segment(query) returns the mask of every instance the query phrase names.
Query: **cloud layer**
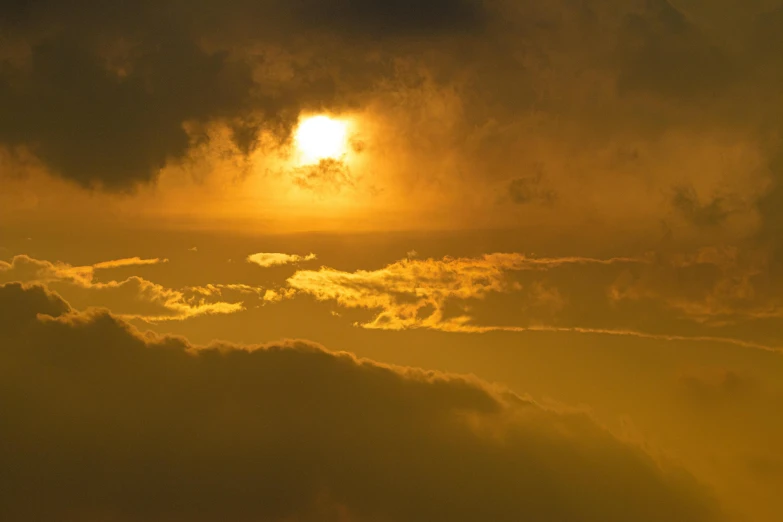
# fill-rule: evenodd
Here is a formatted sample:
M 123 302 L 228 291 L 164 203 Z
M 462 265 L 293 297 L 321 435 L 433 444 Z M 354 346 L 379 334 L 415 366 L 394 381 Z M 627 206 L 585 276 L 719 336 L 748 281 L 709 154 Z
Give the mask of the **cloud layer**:
M 192 347 L 185 339 L 142 334 L 107 312 L 77 313 L 55 295 L 38 286 L 14 284 L 0 285 L 0 412 L 7 423 L 0 435 L 0 459 L 3 463 L 0 513 L 6 521 L 39 519 L 148 521 L 333 520 L 548 520 L 584 522 L 659 521 L 710 522 L 723 520 L 715 507 L 685 474 L 662 469 L 640 450 L 618 441 L 582 414 L 546 409 L 528 400 L 470 378 L 383 365 L 302 342 L 246 347 L 221 344 L 208 348 Z
M 67 10 L 50 1 L 24 1 L 5 6 L 2 26 L 8 34 L 8 50 L 0 58 L 0 142 L 11 147 L 25 146 L 57 173 L 80 184 L 116 190 L 155 180 L 166 163 L 184 160 L 189 149 L 202 138 L 185 127 L 220 122 L 231 128 L 237 149 L 246 153 L 254 147 L 260 127 L 287 134 L 300 109 L 331 103 L 345 106 L 350 95 L 368 88 L 357 69 L 348 71 L 348 89 L 338 86 L 333 67 L 314 64 L 327 56 L 317 52 L 320 43 L 339 50 L 337 67 L 344 67 L 346 46 L 334 39 L 383 41 L 416 36 L 480 31 L 483 8 L 471 0 L 442 0 L 387 2 L 364 0 L 357 2 L 254 2 L 235 0 L 219 5 L 211 0 L 201 0 L 185 5 L 175 0 L 160 2 L 144 1 L 131 7 L 119 2 L 99 6 L 81 0 Z M 297 57 L 294 62 L 273 55 L 281 48 Z M 310 35 L 306 42 L 294 35 L 296 31 Z M 291 68 L 302 69 L 291 79 Z M 315 50 L 320 56 L 306 57 Z
M 315 270 L 299 270 L 287 280 L 290 291 L 287 297 L 306 294 L 320 301 L 330 301 L 346 309 L 368 310 L 372 315 L 369 321 L 364 313 L 355 324 L 365 328 L 389 330 L 425 328 L 449 332 L 480 333 L 495 331 L 542 331 L 624 336 L 662 340 L 710 342 L 783 353 L 780 336 L 775 333 L 781 318 L 781 304 L 775 281 L 770 281 L 764 268 L 766 259 L 753 252 L 742 253 L 732 248 L 706 248 L 686 254 L 650 254 L 636 258 L 625 257 L 604 259 L 580 257 L 539 258 L 517 253 L 497 253 L 475 258 L 405 259 L 376 270 L 344 271 L 326 267 Z
M 180 290 L 169 288 L 137 276 L 132 276 L 122 280 L 111 280 L 107 282 L 98 282 L 94 280 L 95 271 L 117 268 L 158 264 L 169 260 L 131 258 L 107 261 L 87 266 L 73 266 L 66 263 L 38 260 L 25 255 L 17 255 L 8 263 L 0 260 L 0 282 L 39 283 L 60 290 L 68 295 L 82 309 L 89 307 L 104 307 L 125 318 L 137 318 L 150 321 L 180 320 L 207 314 L 228 314 L 243 310 L 242 300 L 231 302 L 215 299 L 223 296 L 223 290 L 236 291 L 239 295 L 260 292 L 246 285 L 226 285 L 188 288 Z
M 244 280 L 171 287 L 134 275 L 118 279 L 96 280 L 96 272 L 166 263 L 165 259 L 128 258 L 81 266 L 35 259 L 25 255 L 15 256 L 10 263 L 0 261 L 0 282 L 40 283 L 63 294 L 78 310 L 104 306 L 120 317 L 153 322 L 190 319 L 207 315 L 233 314 L 294 299 L 302 301 L 309 297 L 326 304 L 347 323 L 369 329 L 396 331 L 421 328 L 456 333 L 516 332 L 535 331 L 621 336 L 670 341 L 691 341 L 783 352 L 783 339 L 779 334 L 783 313 L 779 281 L 770 277 L 768 257 L 759 251 L 709 247 L 686 253 L 651 253 L 636 257 L 595 258 L 587 257 L 539 257 L 516 253 L 497 253 L 474 257 L 419 259 L 413 256 L 376 269 L 342 270 L 324 266 L 318 269 L 297 268 L 292 274 L 270 270 L 268 275 L 246 272 Z M 315 259 L 314 253 L 306 256 L 277 253 L 259 253 L 247 257 L 248 264 L 271 268 Z
M 225 185 L 228 167 L 210 162 L 227 155 L 247 158 L 260 149 L 258 172 L 271 168 L 267 160 L 286 144 L 300 111 L 363 112 L 369 136 L 366 154 L 374 163 L 350 170 L 359 194 L 386 204 L 382 193 L 396 209 L 444 210 L 453 223 L 462 209 L 466 224 L 480 218 L 519 223 L 527 216 L 547 216 L 553 224 L 582 210 L 604 227 L 630 215 L 650 228 L 664 219 L 684 234 L 721 230 L 730 236 L 754 234 L 760 214 L 773 221 L 779 174 L 782 68 L 776 58 L 782 51 L 777 32 L 783 7 L 778 0 L 754 0 L 737 7 L 734 2 L 611 0 L 598 3 L 452 0 L 259 2 L 198 0 L 189 4 L 170 0 L 140 3 L 132 9 L 119 2 L 98 7 L 86 1 L 67 11 L 53 2 L 14 2 L 4 18 L 8 44 L 0 59 L 0 139 L 14 154 L 37 156 L 53 172 L 82 185 L 121 189 L 156 180 L 163 166 L 202 161 L 200 168 L 217 171 Z M 282 185 L 318 189 L 319 179 L 293 174 Z M 499 216 L 485 210 L 500 200 Z M 285 191 L 275 186 L 273 197 Z
M 324 267 L 317 271 L 300 269 L 287 281 L 291 288 L 314 296 L 320 300 L 334 300 L 344 307 L 382 310 L 367 327 L 397 329 L 412 327 L 457 328 L 471 319 L 465 315 L 445 317 L 447 301 L 484 299 L 489 293 L 508 292 L 521 289 L 521 284 L 508 280 L 508 271 L 541 270 L 566 265 L 609 265 L 617 263 L 636 263 L 642 260 L 627 258 L 603 259 L 581 258 L 532 258 L 516 253 L 496 253 L 477 258 L 445 258 L 441 260 L 402 260 L 375 271 L 358 270 L 352 274 Z

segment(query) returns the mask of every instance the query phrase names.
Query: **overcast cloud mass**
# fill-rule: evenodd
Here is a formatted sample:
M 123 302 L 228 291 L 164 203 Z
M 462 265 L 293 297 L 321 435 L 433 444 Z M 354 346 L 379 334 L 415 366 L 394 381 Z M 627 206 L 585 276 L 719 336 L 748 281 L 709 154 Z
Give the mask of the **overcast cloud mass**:
M 783 0 L 138 0 L 12 0 L 0 4 L 0 470 L 0 519 L 141 522 L 340 521 L 779 522 L 783 517 L 783 121 Z

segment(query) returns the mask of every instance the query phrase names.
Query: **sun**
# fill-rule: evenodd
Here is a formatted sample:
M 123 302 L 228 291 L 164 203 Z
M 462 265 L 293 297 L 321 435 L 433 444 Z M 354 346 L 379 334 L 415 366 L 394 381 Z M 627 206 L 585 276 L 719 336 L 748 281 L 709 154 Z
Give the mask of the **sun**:
M 295 144 L 300 154 L 300 161 L 304 164 L 313 164 L 325 159 L 340 159 L 347 151 L 347 122 L 323 115 L 302 118 L 294 135 Z

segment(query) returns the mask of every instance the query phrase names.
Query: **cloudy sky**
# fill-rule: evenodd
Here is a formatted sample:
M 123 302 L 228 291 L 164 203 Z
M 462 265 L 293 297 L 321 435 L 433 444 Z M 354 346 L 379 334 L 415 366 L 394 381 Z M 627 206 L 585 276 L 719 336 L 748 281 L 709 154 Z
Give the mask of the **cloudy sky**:
M 526 520 L 562 522 L 779 522 L 783 517 L 783 111 L 783 4 L 781 0 L 185 0 L 90 1 L 14 0 L 0 5 L 0 414 L 0 518 L 12 522 L 41 520 L 143 522 L 376 522 Z

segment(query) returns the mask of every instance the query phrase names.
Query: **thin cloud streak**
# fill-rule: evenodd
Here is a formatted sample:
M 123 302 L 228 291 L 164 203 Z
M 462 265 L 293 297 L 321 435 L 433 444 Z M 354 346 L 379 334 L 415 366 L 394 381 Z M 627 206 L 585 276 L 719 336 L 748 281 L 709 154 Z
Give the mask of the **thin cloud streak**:
M 783 354 L 783 347 L 773 346 L 733 338 L 710 336 L 694 336 L 663 334 L 657 334 L 625 329 L 616 329 L 577 327 L 561 327 L 541 325 L 535 326 L 486 326 L 468 325 L 448 322 L 439 327 L 426 326 L 425 328 L 435 329 L 448 332 L 471 333 L 508 332 L 539 332 L 572 333 L 633 337 L 652 340 L 681 342 L 718 343 L 765 351 L 779 354 Z M 367 325 L 357 325 L 366 328 L 374 328 Z
M 127 258 L 102 262 L 91 265 L 93 269 L 107 269 L 131 266 L 137 266 L 152 265 L 164 263 L 168 263 L 169 259 L 154 258 L 148 259 L 144 259 L 137 257 L 130 258 Z
M 246 260 L 247 262 L 252 263 L 264 268 L 301 262 L 314 260 L 318 257 L 312 253 L 304 256 L 292 254 L 278 253 L 258 253 L 247 256 Z

